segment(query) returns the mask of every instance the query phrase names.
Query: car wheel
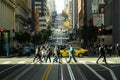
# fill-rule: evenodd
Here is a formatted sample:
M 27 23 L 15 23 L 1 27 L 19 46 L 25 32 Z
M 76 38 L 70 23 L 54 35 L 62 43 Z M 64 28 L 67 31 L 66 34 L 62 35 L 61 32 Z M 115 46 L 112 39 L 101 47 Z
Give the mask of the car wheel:
M 80 58 L 83 57 L 83 54 L 79 53 L 78 57 Z

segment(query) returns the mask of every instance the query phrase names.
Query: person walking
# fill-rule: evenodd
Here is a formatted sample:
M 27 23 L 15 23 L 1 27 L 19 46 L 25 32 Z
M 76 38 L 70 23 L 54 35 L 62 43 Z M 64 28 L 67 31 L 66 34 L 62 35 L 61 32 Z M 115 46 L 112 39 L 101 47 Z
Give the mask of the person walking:
M 51 55 L 52 53 L 50 47 L 47 47 L 46 56 L 46 63 L 49 58 L 49 62 L 51 62 Z
M 77 62 L 76 58 L 75 60 L 74 51 L 74 47 L 73 49 L 72 45 L 69 45 L 70 48 L 69 53 L 69 61 L 68 59 L 67 63 L 70 63 L 71 59 L 72 57 L 74 61 Z
M 36 59 L 42 62 L 41 58 L 40 47 L 41 46 L 37 45 L 35 51 L 35 55 L 33 61 L 34 63 Z
M 120 44 L 118 44 L 117 49 L 118 57 L 120 57 Z
M 41 50 L 41 60 L 45 61 L 46 59 L 46 52 L 45 47 L 42 47 Z
M 105 46 L 102 45 L 99 49 L 99 53 L 100 53 L 98 58 L 96 62 L 98 64 L 99 59 L 102 57 L 104 57 L 103 61 L 107 64 L 106 57 L 105 55 L 106 51 Z
M 53 63 L 56 62 L 58 62 L 59 59 L 59 63 L 61 63 L 60 60 L 60 46 L 56 45 L 54 49 L 54 52 L 55 56 L 54 54 L 55 58 L 53 59 Z

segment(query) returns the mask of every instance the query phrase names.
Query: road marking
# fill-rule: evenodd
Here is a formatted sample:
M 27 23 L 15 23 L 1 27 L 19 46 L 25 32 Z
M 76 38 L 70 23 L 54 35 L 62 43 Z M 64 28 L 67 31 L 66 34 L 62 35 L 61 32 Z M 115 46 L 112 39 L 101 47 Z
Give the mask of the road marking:
M 63 80 L 63 66 L 61 64 L 61 80 Z
M 91 61 L 89 62 L 96 63 L 96 61 L 95 61 Z
M 109 68 L 103 65 L 99 65 L 102 67 L 106 68 L 110 73 L 113 79 L 113 80 L 117 80 L 117 78 L 113 71 Z
M 106 61 L 109 63 L 114 63 L 116 62 L 110 61 Z
M 69 64 L 67 64 L 67 68 L 69 72 L 71 80 L 75 80 L 75 77 Z
M 112 63 L 112 64 L 116 62 L 111 61 L 107 61 L 108 63 Z M 96 61 L 95 61 L 91 61 L 89 62 L 96 63 Z
M 62 58 L 62 63 L 65 64 L 67 63 L 67 60 L 64 58 Z
M 84 61 L 79 61 L 79 63 L 83 63 L 82 64 L 86 62 Z
M 18 66 L 16 65 L 18 64 L 14 65 L 0 72 L 0 74 L 16 66 Z
M 120 65 L 111 65 L 111 67 L 116 67 L 120 66 Z
M 22 61 L 18 62 L 18 64 L 22 64 L 27 62 L 25 61 Z
M 8 62 L 4 62 L 1 64 L 8 64 L 12 62 L 10 61 L 6 61 Z
M 34 65 L 32 65 L 29 67 L 20 74 L 13 79 L 14 80 L 19 80 L 19 78 L 21 78 L 25 73 L 31 69 Z
M 52 67 L 52 65 L 48 65 L 47 68 L 43 74 L 42 79 L 40 80 L 47 80 L 49 74 Z
M 104 78 L 93 69 L 84 62 L 86 61 L 81 62 L 90 70 L 101 80 L 105 80 L 105 78 Z M 80 61 L 79 60 L 79 62 L 80 62 Z

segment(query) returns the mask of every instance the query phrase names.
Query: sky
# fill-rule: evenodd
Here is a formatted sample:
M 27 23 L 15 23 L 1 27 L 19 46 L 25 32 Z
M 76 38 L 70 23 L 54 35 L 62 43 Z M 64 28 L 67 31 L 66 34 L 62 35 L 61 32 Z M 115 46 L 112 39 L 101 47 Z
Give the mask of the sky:
M 62 11 L 64 8 L 64 0 L 55 0 L 57 13 L 60 14 L 58 13 L 62 13 Z

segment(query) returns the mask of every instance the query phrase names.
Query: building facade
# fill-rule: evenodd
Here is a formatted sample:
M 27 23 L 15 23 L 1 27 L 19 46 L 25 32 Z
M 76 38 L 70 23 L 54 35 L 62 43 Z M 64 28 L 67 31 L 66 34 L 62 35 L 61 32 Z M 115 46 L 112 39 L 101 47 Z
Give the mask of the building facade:
M 119 7 L 120 1 L 118 0 L 84 0 L 84 24 L 86 26 L 91 26 L 91 24 L 94 26 L 99 27 L 103 27 L 105 32 L 102 34 L 104 34 L 103 38 L 108 37 L 106 36 L 111 36 L 109 40 L 109 41 L 106 42 L 108 43 L 116 44 L 119 43 L 120 45 L 120 26 L 119 28 L 120 24 L 119 22 L 120 18 L 120 14 L 118 13 L 120 13 L 119 9 L 120 5 Z
M 34 15 L 34 20 L 35 32 L 37 33 L 42 30 L 45 29 L 47 29 L 47 16 L 49 13 L 49 11 L 47 5 L 47 0 L 35 0 L 33 1 L 34 7 L 33 5 L 34 9 L 34 12 L 36 12 L 37 9 L 37 14 L 38 16 Z M 35 22 L 37 19 L 38 23 Z M 33 13 L 35 14 L 36 14 L 36 13 Z
M 14 29 L 18 32 L 28 32 L 31 28 L 31 24 L 32 24 L 31 20 L 32 16 L 31 13 L 32 15 L 32 0 L 15 0 L 16 5 L 15 14 L 15 15 L 16 29 Z
M 7 30 L 11 30 L 15 28 L 15 4 L 14 0 L 0 0 L 0 29 Z
M 52 14 L 55 10 L 56 12 L 55 0 L 47 0 L 47 8 L 48 6 L 50 16 L 52 16 Z
M 120 1 L 118 0 L 107 0 L 109 1 L 106 0 L 107 7 L 106 5 L 105 10 L 106 16 L 105 16 L 107 20 L 105 20 L 105 22 L 108 26 L 108 28 L 112 28 L 112 34 L 113 44 L 115 44 L 119 43 L 120 45 L 120 26 L 119 28 L 120 24 L 120 9 L 119 11 L 120 6 L 118 5 L 120 5 Z M 106 10 L 107 8 L 107 12 Z M 108 19 L 109 19 L 109 20 L 108 21 Z
M 84 0 L 78 0 L 78 26 L 79 30 L 81 28 L 83 28 L 84 22 Z

